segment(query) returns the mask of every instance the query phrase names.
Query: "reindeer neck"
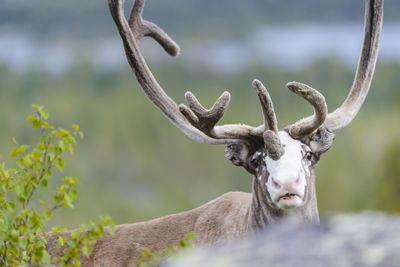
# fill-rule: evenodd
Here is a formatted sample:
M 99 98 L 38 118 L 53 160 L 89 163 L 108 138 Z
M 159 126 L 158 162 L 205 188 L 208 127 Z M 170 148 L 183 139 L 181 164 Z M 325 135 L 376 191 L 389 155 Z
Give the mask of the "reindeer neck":
M 300 208 L 292 210 L 283 211 L 272 207 L 267 200 L 268 196 L 265 187 L 262 186 L 256 177 L 254 177 L 253 182 L 252 201 L 249 214 L 249 226 L 254 230 L 262 229 L 268 226 L 269 224 L 274 223 L 282 219 L 289 217 L 299 221 L 308 223 L 319 224 L 319 219 L 315 189 L 315 177 L 313 172 L 311 179 L 313 182 L 307 188 L 307 196 L 306 203 Z

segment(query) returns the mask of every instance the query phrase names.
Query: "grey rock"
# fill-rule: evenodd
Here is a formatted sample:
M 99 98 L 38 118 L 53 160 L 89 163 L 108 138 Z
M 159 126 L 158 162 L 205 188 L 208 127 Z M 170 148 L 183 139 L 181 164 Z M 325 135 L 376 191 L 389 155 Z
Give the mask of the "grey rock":
M 271 226 L 264 230 L 240 240 L 207 248 L 195 249 L 169 262 L 164 266 L 173 267 L 194 267 L 198 266 L 217 267 L 228 267 L 243 266 L 247 267 L 264 266 L 277 266 L 281 267 L 296 266 L 306 266 L 310 267 L 317 266 L 331 267 L 364 266 L 400 266 L 400 216 L 389 215 L 378 213 L 365 212 L 358 214 L 348 214 L 334 215 L 325 220 L 318 226 L 301 224 L 289 219 Z

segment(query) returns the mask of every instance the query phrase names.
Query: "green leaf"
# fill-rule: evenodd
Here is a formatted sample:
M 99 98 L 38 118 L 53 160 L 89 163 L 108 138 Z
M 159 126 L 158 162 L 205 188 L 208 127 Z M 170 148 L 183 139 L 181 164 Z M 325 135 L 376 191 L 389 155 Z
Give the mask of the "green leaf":
M 23 169 L 25 164 L 25 161 L 22 159 L 20 158 L 16 161 L 18 168 Z
M 50 128 L 50 127 L 47 121 L 40 121 L 40 126 L 43 128 Z
M 49 114 L 48 110 L 44 109 L 42 109 L 40 113 L 42 118 L 45 120 L 48 120 L 49 116 Z
M 72 231 L 71 234 L 71 238 L 74 239 L 80 239 L 82 236 L 82 232 L 79 228 L 78 230 Z
M 63 159 L 59 157 L 60 158 L 57 158 L 56 162 L 56 166 L 62 173 L 62 169 L 64 166 L 64 161 Z
M 70 194 L 65 194 L 64 196 L 64 200 L 63 205 L 67 208 L 71 209 L 75 207 L 74 206 L 72 203 L 72 200 L 70 196 L 68 195 Z
M 10 233 L 10 236 L 12 241 L 16 241 L 17 243 L 19 236 L 19 231 L 16 229 L 12 229 Z
M 71 240 L 68 240 L 67 243 L 70 248 L 75 248 L 77 244 L 76 245 L 76 240 L 75 242 L 72 238 Z
M 41 151 L 37 149 L 33 149 L 32 154 L 36 159 L 37 157 L 37 159 L 42 157 L 42 151 Z
M 59 128 L 59 137 L 68 137 L 70 136 L 70 132 L 68 130 L 61 128 Z
M 40 215 L 38 213 L 34 212 L 33 212 L 31 216 L 29 222 L 30 220 L 31 225 L 34 225 L 39 224 L 40 220 Z
M 64 140 L 60 140 L 58 143 L 58 147 L 62 150 L 60 151 L 65 151 L 67 146 L 66 142 Z
M 40 112 L 43 108 L 43 106 L 38 106 L 40 105 L 33 104 L 32 106 L 36 111 Z
M 65 232 L 68 230 L 59 226 L 55 226 L 51 228 L 52 233 L 54 234 L 58 234 L 58 232 Z
M 17 145 L 18 145 L 18 143 L 15 137 L 12 137 L 12 142 Z
M 40 127 L 40 120 L 36 119 L 32 121 L 32 128 L 36 128 Z
M 51 177 L 52 176 L 52 172 L 51 169 L 49 169 L 44 172 L 44 177 Z
M 38 149 L 41 150 L 45 150 L 46 148 L 45 144 L 41 143 L 40 142 L 37 146 Z
M 63 182 L 72 186 L 75 186 L 80 184 L 78 180 L 74 177 L 68 176 L 69 177 L 65 177 L 63 180 Z
M 27 117 L 26 120 L 28 121 L 32 121 L 37 119 L 35 116 L 31 115 Z
M 68 143 L 76 144 L 76 139 L 72 136 L 68 136 L 70 137 L 66 138 Z
M 54 147 L 54 152 L 56 155 L 60 155 L 61 154 L 63 150 L 59 147 L 57 146 L 58 147 Z
M 48 153 L 48 161 L 51 162 L 54 160 L 55 156 L 53 153 Z
M 49 220 L 52 216 L 52 212 L 49 210 L 45 210 L 44 212 L 43 210 L 43 215 L 46 220 Z
M 11 158 L 13 158 L 17 156 L 18 147 L 14 147 L 10 155 Z
M 28 168 L 31 166 L 32 162 L 28 154 L 27 156 L 26 156 L 23 158 L 24 166 Z
M 74 148 L 71 146 L 70 145 L 68 149 L 71 155 L 74 155 Z
M 10 211 L 8 212 L 13 212 L 15 211 L 15 207 L 16 207 L 14 202 L 7 202 L 4 206 L 6 210 Z
M 73 124 L 72 127 L 74 131 L 79 131 L 79 125 L 77 124 Z
M 28 240 L 25 238 L 20 238 L 18 241 L 18 246 L 19 246 L 23 249 L 25 249 L 28 244 Z
M 81 248 L 84 255 L 88 258 L 89 258 L 92 251 L 93 250 L 91 246 L 84 246 Z
M 19 203 L 24 205 L 26 201 L 26 197 L 22 196 L 20 196 L 19 195 L 18 200 Z
M 40 183 L 41 186 L 43 187 L 47 187 L 48 185 L 48 180 L 46 178 L 42 178 L 42 179 Z
M 49 208 L 49 206 L 45 201 L 41 200 L 40 201 L 40 202 L 44 207 Z
M 54 130 L 50 132 L 49 135 L 52 136 L 57 136 L 58 135 L 58 131 L 56 130 Z
M 23 191 L 24 187 L 24 185 L 22 184 L 16 184 L 14 187 L 14 191 L 15 191 L 17 195 L 21 195 Z
M 42 258 L 41 263 L 45 265 L 49 265 L 51 261 L 51 257 L 50 256 L 46 250 L 44 250 L 42 256 Z
M 57 250 L 60 250 L 61 247 L 64 246 L 65 242 L 66 244 L 66 237 L 62 235 L 63 236 L 59 236 L 57 242 Z

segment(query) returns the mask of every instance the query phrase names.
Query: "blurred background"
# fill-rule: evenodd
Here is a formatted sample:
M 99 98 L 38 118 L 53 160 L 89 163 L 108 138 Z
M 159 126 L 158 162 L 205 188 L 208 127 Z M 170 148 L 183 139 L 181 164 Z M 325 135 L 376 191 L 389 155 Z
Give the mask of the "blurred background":
M 224 159 L 224 147 L 197 144 L 172 126 L 143 95 L 126 61 L 120 39 L 108 10 L 107 1 L 82 0 L 0 0 L 0 158 L 11 167 L 14 161 L 9 159 L 13 136 L 21 143 L 33 144 L 40 137 L 24 119 L 33 112 L 31 104 L 43 105 L 50 110 L 50 123 L 66 128 L 77 122 L 85 133 L 85 139 L 79 142 L 74 156 L 66 159 L 65 175 L 75 176 L 80 180 L 79 197 L 73 210 L 60 210 L 50 223 L 71 228 L 105 214 L 111 215 L 116 223 L 129 223 L 153 218 L 194 208 L 228 191 L 251 191 L 251 175 Z M 343 102 L 351 86 L 362 41 L 363 31 L 364 1 L 292 0 L 279 1 L 265 0 L 201 0 L 148 0 L 143 17 L 159 24 L 182 46 L 181 56 L 171 59 L 151 40 L 142 40 L 141 46 L 151 68 L 165 90 L 179 103 L 184 103 L 184 93 L 191 89 L 207 107 L 225 90 L 231 91 L 232 101 L 222 123 L 242 123 L 257 125 L 262 123 L 261 108 L 250 82 L 256 77 L 265 83 L 272 97 L 281 128 L 313 112 L 311 106 L 285 88 L 286 83 L 294 80 L 306 83 L 323 92 L 331 112 Z M 379 59 L 370 93 L 360 113 L 348 127 L 337 133 L 334 146 L 324 155 L 316 168 L 318 203 L 321 214 L 332 212 L 353 212 L 366 209 L 400 213 L 400 0 L 385 0 L 385 18 Z M 52 187 L 57 187 L 57 179 L 53 179 Z

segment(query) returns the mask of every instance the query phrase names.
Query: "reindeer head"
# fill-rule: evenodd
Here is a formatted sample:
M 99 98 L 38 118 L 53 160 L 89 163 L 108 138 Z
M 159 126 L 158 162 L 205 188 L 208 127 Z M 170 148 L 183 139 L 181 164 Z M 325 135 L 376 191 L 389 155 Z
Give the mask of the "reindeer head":
M 329 149 L 334 139 L 334 132 L 344 127 L 351 122 L 358 112 L 369 90 L 377 58 L 379 39 L 382 24 L 383 0 L 366 0 L 365 27 L 364 42 L 353 85 L 344 103 L 332 113 L 328 113 L 327 105 L 323 96 L 316 90 L 304 84 L 293 82 L 286 84 L 289 89 L 309 102 L 314 108 L 314 115 L 300 120 L 278 132 L 277 120 L 269 94 L 260 81 L 256 80 L 252 84 L 256 90 L 262 107 L 264 123 L 257 127 L 241 124 L 235 124 L 216 126 L 217 122 L 221 119 L 229 104 L 230 96 L 229 92 L 224 92 L 210 109 L 204 108 L 192 93 L 188 92 L 184 95 L 189 105 L 178 105 L 166 94 L 152 74 L 139 50 L 138 41 L 144 36 L 149 36 L 155 39 L 169 54 L 174 56 L 179 53 L 179 47 L 167 34 L 156 25 L 141 18 L 145 0 L 135 0 L 129 19 L 124 18 L 124 0 L 108 0 L 111 13 L 122 38 L 127 58 L 143 90 L 152 103 L 156 105 L 170 121 L 192 139 L 201 143 L 212 144 L 228 144 L 224 156 L 236 165 L 244 167 L 247 171 L 255 176 L 255 185 L 257 190 L 263 193 L 265 202 L 272 208 L 280 210 L 298 208 L 304 205 L 314 191 L 314 179 L 313 170 L 321 155 Z
M 266 89 L 259 81 L 255 80 L 252 85 L 256 90 L 263 108 L 264 122 L 262 138 L 251 140 L 245 142 L 227 145 L 224 156 L 238 166 L 242 166 L 256 178 L 255 184 L 265 197 L 267 204 L 274 209 L 283 210 L 301 207 L 309 200 L 314 184 L 314 178 L 313 174 L 314 168 L 321 155 L 329 149 L 333 142 L 334 134 L 323 126 L 327 115 L 327 107 L 323 96 L 314 89 L 306 85 L 294 82 L 288 83 L 287 86 L 290 90 L 303 97 L 314 106 L 315 114 L 307 123 L 303 121 L 287 127 L 282 131 L 278 132 L 277 122 L 271 99 Z

